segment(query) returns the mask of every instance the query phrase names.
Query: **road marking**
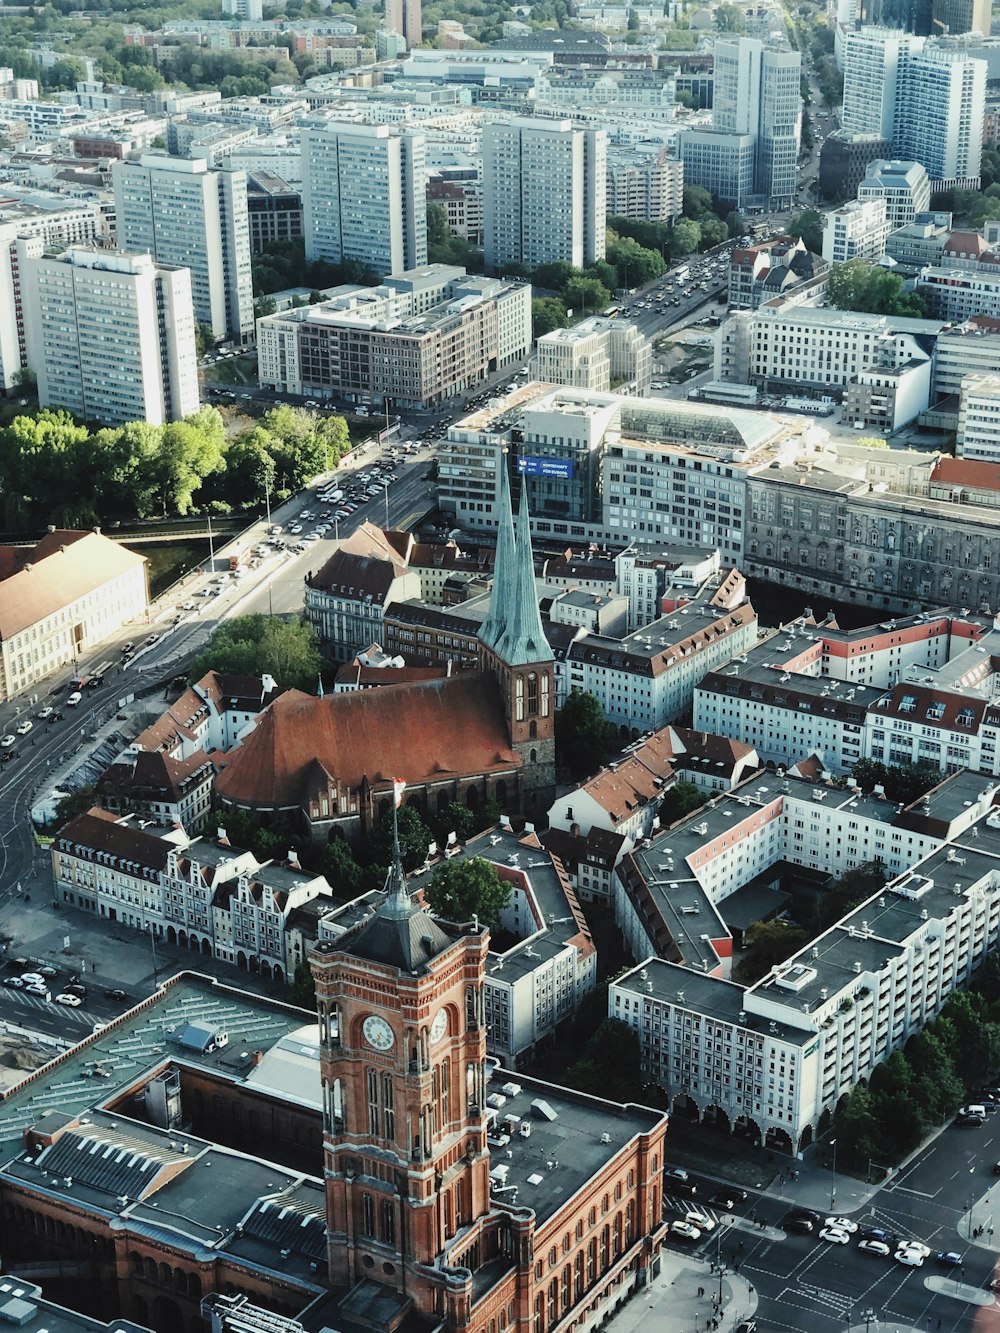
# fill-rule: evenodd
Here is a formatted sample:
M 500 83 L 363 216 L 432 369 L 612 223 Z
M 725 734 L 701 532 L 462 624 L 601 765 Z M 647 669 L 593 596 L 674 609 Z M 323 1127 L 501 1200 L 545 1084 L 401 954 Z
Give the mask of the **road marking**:
M 891 1192 L 896 1192 L 909 1194 L 926 1199 L 935 1199 L 941 1192 L 941 1188 L 933 1192 L 925 1192 L 901 1186 L 894 1186 Z M 952 1179 L 956 1178 L 953 1175 Z

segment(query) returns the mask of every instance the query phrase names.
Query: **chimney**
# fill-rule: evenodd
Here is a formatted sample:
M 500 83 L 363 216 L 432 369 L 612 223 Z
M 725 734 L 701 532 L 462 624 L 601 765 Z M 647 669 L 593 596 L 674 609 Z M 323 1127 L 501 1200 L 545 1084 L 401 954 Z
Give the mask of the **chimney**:
M 287 863 L 289 867 L 296 870 L 300 870 L 302 868 L 297 855 L 297 851 L 293 848 L 289 848 L 287 855 Z
M 227 833 L 225 828 L 221 826 L 217 828 L 217 840 L 220 845 L 227 846 L 231 845 L 228 838 Z

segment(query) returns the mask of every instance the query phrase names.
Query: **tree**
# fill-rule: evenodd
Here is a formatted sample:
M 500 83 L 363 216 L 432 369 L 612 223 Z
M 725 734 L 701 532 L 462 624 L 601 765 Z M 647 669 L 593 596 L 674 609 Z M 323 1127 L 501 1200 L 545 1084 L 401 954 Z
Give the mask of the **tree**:
M 425 862 L 429 846 L 433 838 L 417 807 L 411 804 L 403 804 L 396 813 L 399 841 L 404 870 L 411 871 Z M 392 862 L 393 848 L 393 819 L 391 815 L 379 821 L 367 838 L 362 858 L 370 864 L 387 867 Z
M 605 719 L 600 703 L 593 694 L 573 688 L 564 705 L 555 713 L 555 737 L 556 761 L 576 778 L 589 776 L 599 769 L 612 751 L 616 735 L 614 726 Z
M 723 3 L 718 5 L 714 11 L 714 19 L 717 30 L 721 33 L 730 33 L 741 34 L 745 32 L 745 22 L 742 11 L 735 4 Z
M 753 923 L 744 938 L 746 952 L 737 969 L 738 979 L 747 984 L 752 984 L 768 973 L 774 966 L 785 961 L 809 942 L 809 935 L 805 930 L 781 920 Z
M 196 326 L 195 335 L 196 354 L 200 360 L 215 344 L 216 338 L 211 325 L 205 322 L 199 321 Z
M 875 436 L 861 436 L 854 442 L 858 445 L 873 449 L 888 449 L 888 443 L 883 437 Z
M 532 298 L 532 313 L 533 335 L 536 339 L 556 329 L 565 327 L 567 322 L 567 312 L 565 304 L 561 299 L 552 297 Z
M 584 315 L 592 315 L 598 313 L 609 304 L 611 293 L 604 285 L 595 279 L 578 276 L 568 280 L 563 293 L 563 299 L 568 310 Z
M 254 304 L 254 313 L 255 319 L 260 319 L 277 313 L 277 303 L 272 295 L 262 294 L 255 299 Z
M 614 266 L 618 274 L 620 286 L 626 288 L 645 285 L 662 275 L 666 265 L 659 251 L 643 248 L 632 237 L 615 237 L 607 247 L 606 256 L 608 262 Z
M 303 619 L 285 620 L 257 613 L 224 621 L 215 629 L 207 646 L 193 661 L 190 678 L 193 682 L 212 669 L 233 674 L 258 677 L 268 673 L 282 686 L 310 690 L 314 688 L 323 664 L 313 627 Z
M 476 831 L 477 823 L 475 814 L 465 805 L 458 802 L 451 802 L 445 809 L 430 817 L 431 828 L 439 848 L 446 847 L 450 834 L 454 833 L 457 841 L 463 843 Z
M 307 962 L 301 962 L 296 965 L 294 976 L 289 995 L 289 1002 L 301 1008 L 315 1012 L 317 1007 L 314 980 L 311 970 Z
M 163 515 L 174 512 L 184 515 L 191 511 L 194 492 L 198 490 L 206 476 L 224 468 L 224 426 L 220 415 L 215 408 L 207 407 L 181 421 L 173 422 L 163 427 L 157 455 L 151 462 L 151 472 L 156 484 L 156 490 Z
M 566 1080 L 573 1087 L 585 1093 L 606 1098 L 612 1088 L 615 1100 L 623 1102 L 638 1098 L 642 1095 L 641 1050 L 638 1036 L 628 1024 L 613 1018 L 605 1018 L 585 1046 L 583 1056 L 566 1070 Z
M 807 209 L 800 213 L 792 219 L 785 230 L 790 237 L 802 239 L 807 249 L 811 252 L 817 254 L 822 253 L 823 239 L 823 215 L 815 209 Z
M 858 258 L 832 267 L 828 279 L 828 294 L 831 302 L 837 309 L 900 316 L 922 316 L 925 312 L 924 302 L 915 292 L 906 292 L 902 277 L 877 265 L 873 266 Z
M 362 871 L 345 840 L 338 836 L 333 836 L 323 851 L 321 861 L 323 873 L 336 895 L 348 899 L 352 898 L 360 891 L 363 877 Z
M 475 916 L 483 924 L 495 929 L 512 893 L 510 883 L 500 880 L 495 866 L 485 858 L 476 856 L 466 860 L 448 860 L 438 866 L 429 883 L 425 895 L 428 906 L 439 917 L 455 923 L 470 922 Z
M 675 223 L 671 233 L 669 244 L 670 253 L 673 258 L 682 258 L 698 250 L 701 238 L 701 228 L 697 222 L 687 217 L 683 217 Z
M 55 826 L 60 828 L 71 820 L 84 813 L 93 807 L 100 804 L 97 796 L 96 789 L 92 784 L 75 790 L 60 798 L 56 805 L 53 822 Z
M 659 814 L 662 825 L 669 825 L 698 809 L 708 801 L 708 794 L 691 781 L 679 781 L 666 790 L 660 803 Z

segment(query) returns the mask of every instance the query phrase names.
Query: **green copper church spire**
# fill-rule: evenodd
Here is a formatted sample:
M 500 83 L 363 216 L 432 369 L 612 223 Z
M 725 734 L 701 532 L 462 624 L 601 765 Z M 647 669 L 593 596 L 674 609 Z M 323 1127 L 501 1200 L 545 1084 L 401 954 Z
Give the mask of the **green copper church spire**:
M 516 541 L 514 535 L 513 510 L 505 465 L 500 487 L 500 510 L 495 564 L 490 608 L 479 634 L 480 640 L 510 666 L 551 660 L 552 654 L 546 639 L 538 606 L 532 554 L 526 478 L 522 478 L 521 496 Z

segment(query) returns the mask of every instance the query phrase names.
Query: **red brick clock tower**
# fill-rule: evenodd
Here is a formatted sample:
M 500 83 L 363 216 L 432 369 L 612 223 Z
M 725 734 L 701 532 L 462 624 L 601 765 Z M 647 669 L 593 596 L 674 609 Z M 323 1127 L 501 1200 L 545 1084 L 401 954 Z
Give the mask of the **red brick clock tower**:
M 407 890 L 397 846 L 385 897 L 371 918 L 339 942 L 317 944 L 309 957 L 316 986 L 321 1044 L 329 1278 L 333 1287 L 353 1287 L 367 1277 L 412 1298 L 420 1308 L 433 1309 L 435 1294 L 429 1268 L 456 1230 L 481 1217 L 490 1207 L 489 1168 L 485 1122 L 485 1076 L 486 1032 L 481 999 L 489 933 L 482 927 L 445 928 L 412 902 Z

